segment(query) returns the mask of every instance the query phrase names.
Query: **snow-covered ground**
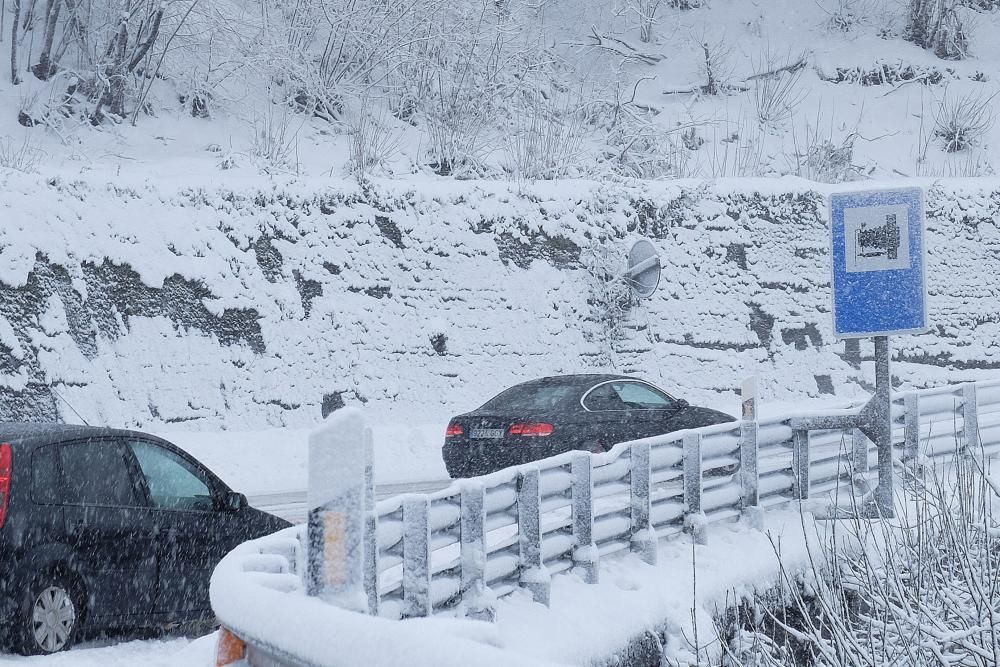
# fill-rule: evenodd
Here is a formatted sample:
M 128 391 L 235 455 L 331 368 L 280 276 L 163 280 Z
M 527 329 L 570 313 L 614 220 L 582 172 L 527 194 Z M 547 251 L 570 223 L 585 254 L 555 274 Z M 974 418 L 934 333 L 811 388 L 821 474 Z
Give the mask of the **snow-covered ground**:
M 21 667 L 211 667 L 214 663 L 216 634 L 212 634 L 195 639 L 179 637 L 158 640 L 138 640 L 116 643 L 112 640 L 89 642 L 82 643 L 68 652 L 49 656 L 24 657 L 0 654 L 0 665 L 15 665 Z
M 183 448 L 209 467 L 233 488 L 250 496 L 305 490 L 308 474 L 308 439 L 311 429 L 268 429 L 256 431 L 169 431 L 155 433 Z M 376 424 L 372 427 L 374 444 L 376 484 L 394 484 L 446 480 L 448 476 L 441 454 L 446 423 L 419 425 L 395 424 Z

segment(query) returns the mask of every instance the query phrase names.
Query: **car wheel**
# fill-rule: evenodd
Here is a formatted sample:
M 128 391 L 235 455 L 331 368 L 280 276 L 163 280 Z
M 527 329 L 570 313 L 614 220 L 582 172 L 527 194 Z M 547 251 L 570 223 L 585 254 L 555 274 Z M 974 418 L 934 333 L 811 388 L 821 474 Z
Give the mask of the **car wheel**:
M 28 655 L 41 655 L 54 653 L 67 649 L 75 642 L 82 617 L 81 596 L 69 578 L 57 573 L 48 573 L 35 578 L 29 587 L 20 620 L 19 652 Z

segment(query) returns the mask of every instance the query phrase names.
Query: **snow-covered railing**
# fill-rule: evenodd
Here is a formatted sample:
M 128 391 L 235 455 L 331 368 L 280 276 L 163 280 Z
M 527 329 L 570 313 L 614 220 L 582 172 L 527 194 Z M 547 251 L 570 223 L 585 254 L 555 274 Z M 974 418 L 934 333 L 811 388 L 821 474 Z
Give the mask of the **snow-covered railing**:
M 845 498 L 855 494 L 855 484 L 877 470 L 874 445 L 856 429 L 806 430 L 811 419 L 856 415 L 860 408 L 791 414 L 722 424 L 618 444 L 606 453 L 573 452 L 456 483 L 436 493 L 403 495 L 380 502 L 367 525 L 364 587 L 378 620 L 303 596 L 309 603 L 385 624 L 391 619 L 425 617 L 449 608 L 468 618 L 491 619 L 493 599 L 522 587 L 539 602 L 548 604 L 551 576 L 573 569 L 587 583 L 597 583 L 600 558 L 629 549 L 649 563 L 656 563 L 658 542 L 686 531 L 703 543 L 706 524 L 746 517 L 753 522 L 764 507 L 840 493 Z M 992 455 L 1000 452 L 1000 380 L 895 394 L 892 403 L 894 460 L 917 467 L 966 449 Z M 280 593 L 302 592 L 304 531 L 298 527 L 237 550 L 223 561 L 212 580 L 213 607 L 227 631 L 269 662 L 249 660 L 250 664 L 340 664 L 288 656 L 285 646 L 254 638 L 277 637 L 267 628 L 278 620 L 243 622 L 248 612 L 229 592 L 239 569 L 244 580 Z M 277 597 L 272 605 L 246 595 L 245 604 L 280 609 Z
M 216 657 L 216 665 L 250 665 L 254 667 L 327 667 L 352 665 L 406 665 L 410 667 L 466 667 L 470 665 L 504 667 L 510 664 L 510 656 L 496 646 L 495 630 L 490 623 L 471 623 L 464 619 L 418 619 L 403 623 L 350 611 L 305 594 L 305 526 L 297 526 L 242 544 L 224 558 L 213 573 L 210 590 L 212 607 L 222 626 Z M 542 667 L 543 663 L 521 654 L 518 664 Z
M 540 602 L 548 602 L 550 576 L 572 569 L 586 581 L 596 583 L 599 558 L 625 550 L 637 551 L 650 564 L 656 561 L 656 542 L 687 530 L 703 541 L 706 523 L 733 519 L 769 506 L 836 493 L 852 494 L 854 482 L 875 472 L 875 446 L 857 430 L 806 430 L 798 425 L 808 418 L 858 414 L 858 408 L 799 413 L 718 425 L 617 444 L 607 453 L 572 452 L 477 478 L 461 480 L 434 494 L 401 496 L 380 502 L 377 507 L 378 585 L 381 615 L 393 617 L 418 617 L 461 604 L 465 614 L 489 617 L 489 599 L 523 587 Z M 892 409 L 896 458 L 906 463 L 954 454 L 959 446 L 982 447 L 992 454 L 1000 449 L 1000 380 L 895 394 Z

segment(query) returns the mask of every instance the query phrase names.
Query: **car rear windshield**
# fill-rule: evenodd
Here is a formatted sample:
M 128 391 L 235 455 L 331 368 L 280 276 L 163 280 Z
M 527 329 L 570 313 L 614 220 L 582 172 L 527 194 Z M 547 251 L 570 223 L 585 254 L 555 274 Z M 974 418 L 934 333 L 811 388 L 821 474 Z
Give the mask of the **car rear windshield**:
M 505 391 L 492 399 L 482 406 L 482 410 L 501 414 L 520 413 L 542 413 L 556 409 L 575 393 L 579 393 L 579 389 L 570 385 L 540 384 L 514 387 Z

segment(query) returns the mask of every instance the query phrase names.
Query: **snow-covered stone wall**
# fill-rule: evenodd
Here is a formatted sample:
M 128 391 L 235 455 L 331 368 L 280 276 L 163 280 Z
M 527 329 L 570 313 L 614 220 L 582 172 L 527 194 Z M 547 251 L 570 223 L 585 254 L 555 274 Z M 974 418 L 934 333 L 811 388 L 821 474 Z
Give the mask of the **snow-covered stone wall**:
M 693 400 L 709 401 L 730 394 L 749 373 L 758 373 L 765 398 L 859 394 L 872 373 L 867 342 L 857 348 L 833 341 L 830 323 L 826 187 L 797 180 L 615 185 L 578 181 L 515 186 L 496 182 L 353 183 L 325 180 L 236 181 L 207 185 L 112 184 L 5 175 L 0 203 L 0 419 L 64 419 L 140 426 L 185 422 L 196 428 L 308 424 L 341 405 L 363 403 L 401 418 L 441 418 L 472 407 L 510 383 L 549 374 L 613 369 L 642 375 Z M 907 387 L 952 382 L 994 374 L 1000 366 L 1000 181 L 928 182 L 929 280 L 934 333 L 897 338 L 895 375 Z M 660 290 L 617 322 L 607 320 L 592 265 L 596 245 L 619 250 L 627 238 L 648 235 L 661 250 L 664 269 Z

